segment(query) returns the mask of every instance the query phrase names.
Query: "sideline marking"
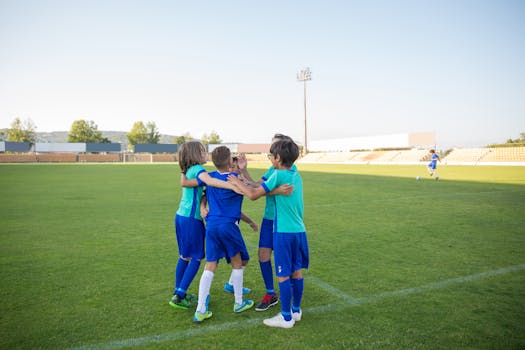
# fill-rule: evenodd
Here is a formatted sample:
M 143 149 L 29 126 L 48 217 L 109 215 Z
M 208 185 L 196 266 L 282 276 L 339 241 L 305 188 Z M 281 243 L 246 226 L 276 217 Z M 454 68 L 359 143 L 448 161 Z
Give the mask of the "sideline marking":
M 305 281 L 312 281 L 317 285 L 343 300 L 343 302 L 330 304 L 303 309 L 307 314 L 311 314 L 329 311 L 345 306 L 354 306 L 361 305 L 393 297 L 404 296 L 443 288 L 451 285 L 478 280 L 514 272 L 525 270 L 525 264 L 521 264 L 475 274 L 432 283 L 416 287 L 394 291 L 381 293 L 367 297 L 361 298 L 354 298 L 344 293 L 321 280 L 311 276 L 306 276 Z M 161 343 L 186 337 L 234 328 L 239 329 L 248 328 L 256 325 L 260 325 L 265 317 L 258 317 L 252 319 L 205 326 L 178 332 L 112 341 L 107 343 L 88 345 L 77 347 L 69 348 L 69 350 L 93 350 L 97 349 L 108 350 L 113 350 L 128 347 L 135 347 L 142 346 L 154 343 Z

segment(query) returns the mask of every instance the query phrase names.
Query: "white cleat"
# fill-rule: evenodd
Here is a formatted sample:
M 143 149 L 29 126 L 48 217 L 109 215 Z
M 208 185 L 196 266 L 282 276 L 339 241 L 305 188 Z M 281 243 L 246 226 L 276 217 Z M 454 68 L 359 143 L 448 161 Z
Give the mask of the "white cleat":
M 302 315 L 302 310 L 298 311 L 300 312 L 292 312 L 292 319 L 296 322 L 301 321 Z
M 272 327 L 287 328 L 291 328 L 294 326 L 295 322 L 296 321 L 292 318 L 290 321 L 286 321 L 281 313 L 280 313 L 275 316 L 271 318 L 265 319 L 264 318 L 263 323 L 267 326 Z

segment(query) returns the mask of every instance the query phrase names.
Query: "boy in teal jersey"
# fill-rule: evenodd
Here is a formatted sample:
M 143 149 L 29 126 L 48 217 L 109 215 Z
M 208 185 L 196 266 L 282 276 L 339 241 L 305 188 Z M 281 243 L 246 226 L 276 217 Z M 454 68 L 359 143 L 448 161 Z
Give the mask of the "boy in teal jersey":
M 271 256 L 273 249 L 273 224 L 275 209 L 275 201 L 267 196 L 262 222 L 260 228 L 260 233 L 258 255 L 261 274 L 266 288 L 266 292 L 261 301 L 256 306 L 255 311 L 263 311 L 267 310 L 272 306 L 278 304 L 278 298 L 274 288 L 273 270 L 271 260 Z M 238 168 L 243 177 L 251 186 L 256 187 L 269 178 L 275 170 L 273 164 L 261 178 L 256 182 L 251 178 L 247 170 L 247 163 L 245 155 L 241 154 L 238 158 Z M 275 134 L 272 139 L 272 143 L 281 140 L 286 140 L 293 141 L 290 137 L 280 134 Z M 289 187 L 286 194 L 290 194 L 294 187 Z M 295 164 L 292 169 L 296 170 Z
M 203 186 L 198 186 L 193 188 L 183 187 L 180 203 L 174 219 L 178 247 L 180 256 L 175 271 L 175 285 L 173 295 L 169 303 L 172 307 L 185 310 L 189 308 L 191 302 L 197 302 L 195 296 L 186 293 L 200 266 L 200 262 L 204 257 L 204 250 L 205 228 L 200 212 L 200 203 L 203 192 Z M 204 146 L 200 142 L 192 141 L 181 145 L 179 152 L 179 165 L 181 169 L 181 186 L 186 178 L 204 184 L 233 190 L 233 186 L 225 182 L 210 177 L 202 165 L 207 162 L 207 152 Z
M 309 250 L 303 218 L 304 211 L 303 196 L 303 186 L 301 177 L 296 168 L 292 167 L 299 154 L 299 148 L 293 141 L 281 140 L 272 144 L 270 151 L 270 159 L 275 169 L 268 179 L 256 188 L 250 187 L 238 179 L 230 176 L 227 180 L 236 185 L 245 195 L 254 200 L 264 196 L 278 186 L 285 184 L 292 185 L 294 189 L 290 196 L 277 195 L 269 198 L 275 202 L 275 213 L 273 221 L 273 244 L 276 272 L 278 278 L 281 301 L 281 312 L 274 317 L 263 320 L 264 324 L 271 327 L 290 328 L 302 318 L 301 304 L 304 287 L 302 268 L 308 268 L 309 262 Z

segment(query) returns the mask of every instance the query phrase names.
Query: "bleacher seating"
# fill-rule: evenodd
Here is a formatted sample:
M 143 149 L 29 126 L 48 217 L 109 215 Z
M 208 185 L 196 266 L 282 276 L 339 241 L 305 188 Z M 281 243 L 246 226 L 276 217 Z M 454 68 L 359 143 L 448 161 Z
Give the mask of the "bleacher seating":
M 485 162 L 525 162 L 525 147 L 501 147 L 497 148 L 489 148 L 489 152 L 484 155 L 480 161 Z
M 491 150 L 487 148 L 456 148 L 450 153 L 441 161 L 447 161 L 447 164 L 462 163 L 468 162 L 472 163 L 473 162 L 475 163 L 479 161 Z

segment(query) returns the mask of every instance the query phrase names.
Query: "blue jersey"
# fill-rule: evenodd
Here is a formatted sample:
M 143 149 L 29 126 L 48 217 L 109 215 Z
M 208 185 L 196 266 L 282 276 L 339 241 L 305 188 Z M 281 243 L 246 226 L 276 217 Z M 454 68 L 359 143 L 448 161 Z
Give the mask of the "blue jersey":
M 189 217 L 202 221 L 202 218 L 200 214 L 200 202 L 202 195 L 203 191 L 202 182 L 198 179 L 198 175 L 203 172 L 206 172 L 203 166 L 199 164 L 191 166 L 187 171 L 186 174 L 187 179 L 196 179 L 200 185 L 196 187 L 182 187 L 182 197 L 179 206 L 179 208 L 176 214 L 180 216 Z
M 263 219 L 272 220 L 274 220 L 275 212 L 275 202 L 273 199 L 266 197 L 266 201 Z M 264 181 L 268 180 L 273 173 L 274 173 L 275 169 L 272 165 L 267 171 L 261 178 Z M 295 164 L 293 164 L 291 169 L 297 171 L 297 168 Z
M 439 157 L 436 153 L 432 153 L 431 160 L 428 166 L 433 169 L 436 169 L 437 161 L 439 158 Z
M 281 185 L 288 184 L 295 188 L 290 196 L 279 195 L 272 196 L 266 200 L 273 200 L 275 205 L 274 226 L 274 233 L 296 233 L 305 232 L 305 228 L 303 220 L 304 207 L 303 200 L 303 186 L 302 179 L 296 168 L 292 168 L 288 170 L 275 170 L 269 178 L 261 184 L 267 193 Z
M 241 212 L 243 196 L 231 190 L 218 188 L 210 186 L 208 186 L 206 190 L 206 195 L 209 208 L 207 219 L 206 217 L 207 222 L 218 221 L 226 222 L 239 221 L 241 217 Z M 237 173 L 220 173 L 217 171 L 209 173 L 209 176 L 226 182 L 228 175 L 232 174 L 237 176 Z

